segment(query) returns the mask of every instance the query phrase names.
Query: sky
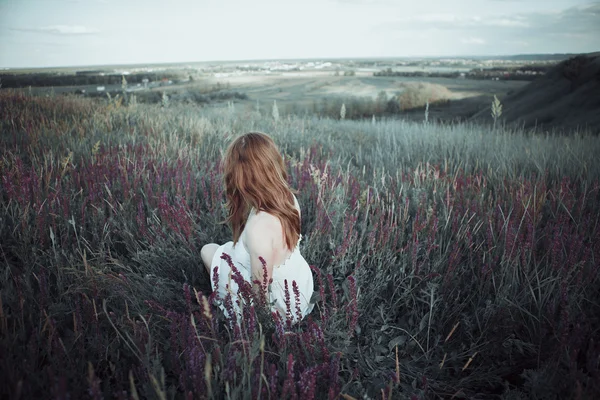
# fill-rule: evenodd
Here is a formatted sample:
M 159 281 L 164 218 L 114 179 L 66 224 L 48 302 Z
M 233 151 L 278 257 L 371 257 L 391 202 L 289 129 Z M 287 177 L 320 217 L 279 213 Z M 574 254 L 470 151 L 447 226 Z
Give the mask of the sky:
M 576 0 L 426 0 L 419 1 L 380 0 L 0 0 L 0 68 L 107 65 L 232 60 L 315 58 L 429 57 L 476 56 L 545 53 L 580 53 L 600 51 L 600 1 Z

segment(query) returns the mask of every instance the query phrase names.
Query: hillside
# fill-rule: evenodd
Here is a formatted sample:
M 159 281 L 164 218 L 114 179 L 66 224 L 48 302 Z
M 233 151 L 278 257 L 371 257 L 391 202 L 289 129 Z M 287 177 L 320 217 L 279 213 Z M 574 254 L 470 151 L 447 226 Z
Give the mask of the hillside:
M 600 260 L 599 137 L 529 135 L 467 124 L 427 124 L 388 119 L 358 121 L 294 116 L 274 119 L 270 113 L 243 109 L 201 108 L 192 103 L 124 105 L 122 101 L 65 96 L 38 96 L 2 89 L 0 97 L 0 285 L 0 399 L 72 398 L 77 399 L 331 399 L 349 398 L 422 399 L 599 399 Z M 302 255 L 313 268 L 316 304 L 310 316 L 294 327 L 289 319 L 299 296 L 289 297 L 285 319 L 273 316 L 250 291 L 240 292 L 245 306 L 240 326 L 224 316 L 217 304 L 234 304 L 231 296 L 219 299 L 202 264 L 201 249 L 207 242 L 226 243 L 232 232 L 222 221 L 227 219 L 221 162 L 232 136 L 251 131 L 269 132 L 284 154 L 288 178 L 302 208 Z
M 600 133 L 600 52 L 575 56 L 558 64 L 545 75 L 527 85 L 516 92 L 502 99 L 504 107 L 502 118 L 509 124 L 515 123 L 530 128 L 537 126 L 543 129 L 553 129 L 571 131 L 586 127 L 596 134 Z M 489 119 L 489 108 L 476 113 L 473 118 L 480 120 Z

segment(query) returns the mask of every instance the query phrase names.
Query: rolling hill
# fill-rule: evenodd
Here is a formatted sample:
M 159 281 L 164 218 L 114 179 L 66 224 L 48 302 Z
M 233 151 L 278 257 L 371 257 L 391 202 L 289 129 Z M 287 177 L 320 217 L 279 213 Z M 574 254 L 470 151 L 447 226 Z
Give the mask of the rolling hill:
M 586 129 L 596 134 L 600 134 L 600 52 L 596 52 L 573 57 L 558 64 L 547 73 L 514 93 L 502 99 L 504 111 L 502 117 L 508 124 L 522 125 L 528 128 L 538 127 L 543 130 L 567 131 L 571 132 L 580 129 Z M 475 114 L 472 119 L 481 120 L 490 118 L 489 108 Z

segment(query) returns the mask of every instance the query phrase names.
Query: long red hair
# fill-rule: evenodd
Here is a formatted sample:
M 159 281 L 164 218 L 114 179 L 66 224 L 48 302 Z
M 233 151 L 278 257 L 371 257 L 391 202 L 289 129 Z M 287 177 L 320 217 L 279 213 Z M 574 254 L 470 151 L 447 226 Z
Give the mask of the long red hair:
M 228 214 L 227 222 L 231 225 L 233 233 L 233 243 L 237 243 L 244 228 L 251 209 L 266 212 L 277 217 L 281 222 L 286 246 L 291 250 L 295 247 L 300 235 L 300 215 L 296 208 L 292 191 L 287 182 L 287 173 L 283 159 L 274 141 L 265 133 L 251 132 L 243 135 L 234 140 L 228 147 L 223 162 Z

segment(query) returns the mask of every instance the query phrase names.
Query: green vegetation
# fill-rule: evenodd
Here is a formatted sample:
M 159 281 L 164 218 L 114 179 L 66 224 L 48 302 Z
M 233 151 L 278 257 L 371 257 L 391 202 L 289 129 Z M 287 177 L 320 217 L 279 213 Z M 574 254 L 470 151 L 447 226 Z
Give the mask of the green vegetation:
M 314 100 L 308 105 L 301 105 L 297 103 L 289 103 L 281 106 L 282 114 L 308 117 L 315 116 L 338 119 L 343 105 L 344 111 L 344 119 L 361 120 L 370 119 L 374 115 L 380 117 L 400 117 L 404 111 L 423 108 L 428 104 L 445 104 L 453 95 L 448 89 L 441 85 L 423 82 L 403 82 L 396 85 L 394 94 L 389 95 L 383 90 L 374 98 L 370 97 L 348 96 L 324 97 L 318 100 Z
M 231 100 L 247 100 L 248 96 L 242 92 L 217 89 L 198 89 L 191 88 L 182 90 L 165 90 L 137 91 L 130 93 L 135 95 L 138 103 L 145 104 L 162 104 L 163 93 L 167 93 L 170 100 L 175 103 L 206 105 L 216 103 L 220 103 Z M 104 98 L 108 92 L 93 92 L 85 95 L 85 97 L 98 98 Z
M 374 72 L 372 76 L 381 77 L 410 77 L 433 78 L 464 78 L 477 80 L 498 78 L 500 80 L 523 80 L 528 81 L 533 80 L 549 71 L 553 65 L 530 65 L 515 67 L 503 67 L 479 68 L 471 69 L 470 71 L 462 73 L 458 71 L 447 72 L 429 71 L 395 71 L 390 67 L 380 71 Z
M 122 83 L 122 74 L 106 74 L 101 71 L 91 71 L 87 72 L 83 71 L 75 74 L 69 73 L 43 73 L 39 72 L 26 74 L 0 74 L 0 78 L 4 88 L 22 88 L 30 86 L 35 87 L 50 87 L 71 86 L 94 85 L 117 85 Z M 151 72 L 129 74 L 126 80 L 131 84 L 143 83 L 145 78 L 153 82 L 159 82 L 165 80 L 179 79 L 179 75 L 172 74 L 168 72 L 157 73 Z
M 600 392 L 599 333 L 600 325 L 600 176 L 599 137 L 539 135 L 467 125 L 435 125 L 382 119 L 351 121 L 353 105 L 345 100 L 346 120 L 339 120 L 342 102 L 334 107 L 334 119 L 283 114 L 275 120 L 269 112 L 200 108 L 194 104 L 147 105 L 61 96 L 35 97 L 2 89 L 0 95 L 0 377 L 1 398 L 145 398 L 152 399 L 217 398 L 418 398 L 596 398 Z M 296 327 L 272 320 L 258 309 L 247 309 L 242 327 L 232 329 L 211 305 L 210 284 L 199 255 L 202 244 L 230 240 L 226 225 L 220 162 L 221 152 L 234 135 L 255 130 L 271 133 L 283 152 L 302 210 L 302 253 L 314 268 L 318 302 L 311 316 Z

